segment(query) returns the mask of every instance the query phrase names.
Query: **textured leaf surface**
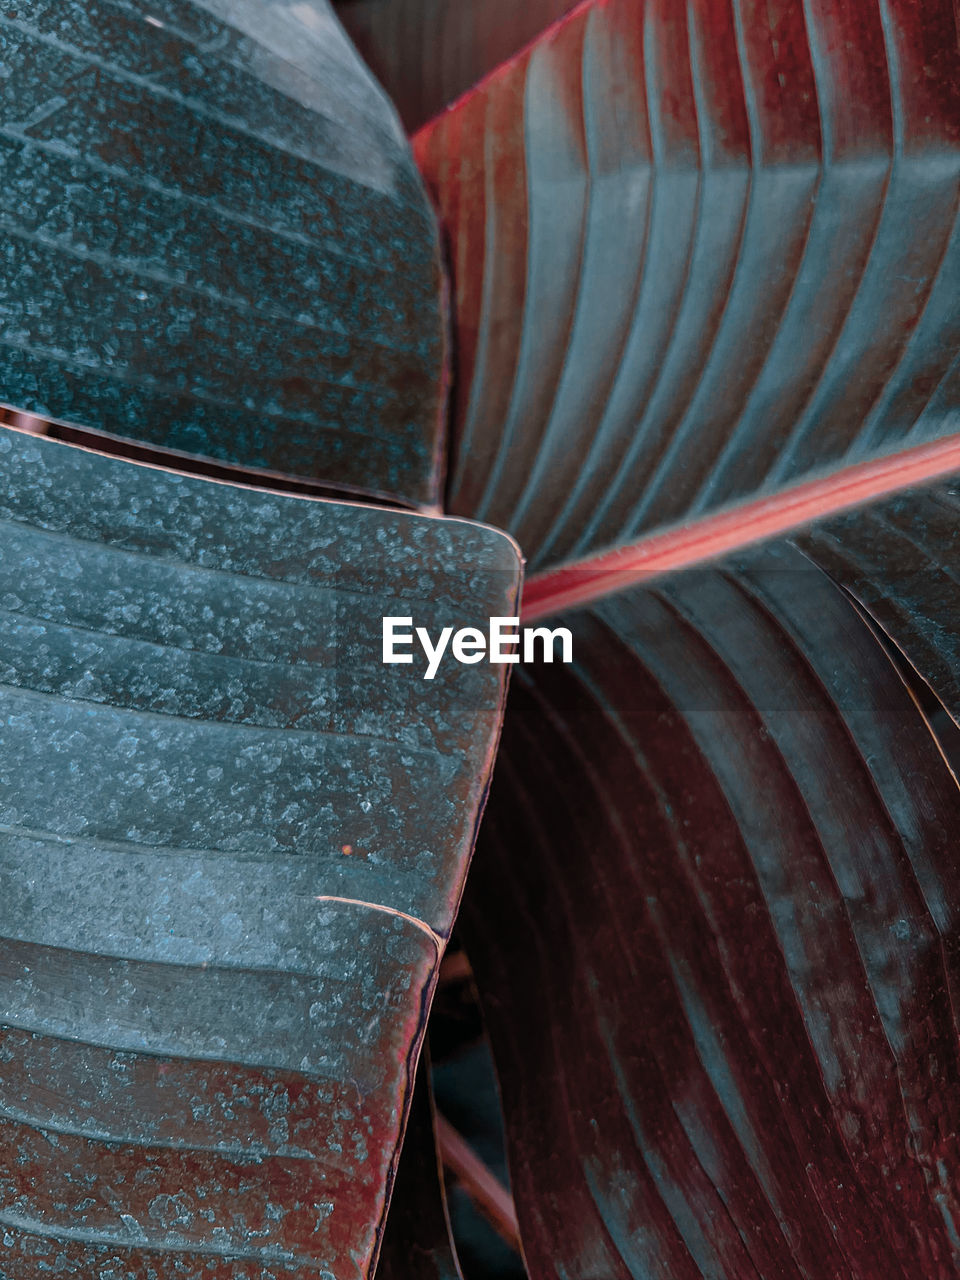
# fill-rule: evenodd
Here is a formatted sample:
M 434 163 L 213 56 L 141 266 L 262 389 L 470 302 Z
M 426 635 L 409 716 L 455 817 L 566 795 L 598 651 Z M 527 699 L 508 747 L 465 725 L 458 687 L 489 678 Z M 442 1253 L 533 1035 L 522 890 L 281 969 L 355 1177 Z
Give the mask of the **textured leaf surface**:
M 783 546 L 756 553 L 741 568 L 703 570 L 566 618 L 574 633 L 575 666 L 523 668 L 515 682 L 491 799 L 462 916 L 501 1076 L 511 1147 L 512 1179 L 531 1276 L 689 1278 L 956 1277 L 958 1253 L 958 863 L 956 842 L 960 794 L 918 709 L 874 636 L 844 594 L 795 550 Z
M 0 1213 L 8 1275 L 24 1280 L 47 1275 L 135 1279 L 365 1275 L 373 1255 L 440 953 L 456 908 L 498 734 L 505 667 L 448 665 L 428 684 L 417 666 L 381 665 L 381 615 L 411 611 L 432 628 L 514 611 L 518 558 L 504 535 L 468 523 L 268 494 L 149 469 L 6 431 L 0 437 L 0 1010 L 0 1125 L 5 1131 Z
M 397 107 L 407 129 L 414 130 L 453 101 L 574 6 L 578 0 L 484 0 L 335 0 L 335 9 L 343 25 Z
M 665 0 L 598 0 L 581 7 L 417 135 L 414 152 L 436 196 L 451 245 L 457 331 L 454 459 L 449 484 L 450 508 L 511 529 L 535 567 L 584 552 L 815 473 L 956 430 L 960 252 L 956 225 L 960 118 L 960 59 L 954 6 L 946 0 L 802 4 L 793 0 L 772 10 L 751 0 L 698 0 L 687 7 Z
M 0 94 L 0 224 L 6 245 L 0 270 L 0 398 L 17 408 L 216 461 L 312 478 L 423 504 L 437 501 L 443 356 L 438 249 L 434 221 L 396 116 L 345 37 L 325 0 L 294 5 L 274 0 L 21 0 L 0 12 L 0 55 L 7 71 Z

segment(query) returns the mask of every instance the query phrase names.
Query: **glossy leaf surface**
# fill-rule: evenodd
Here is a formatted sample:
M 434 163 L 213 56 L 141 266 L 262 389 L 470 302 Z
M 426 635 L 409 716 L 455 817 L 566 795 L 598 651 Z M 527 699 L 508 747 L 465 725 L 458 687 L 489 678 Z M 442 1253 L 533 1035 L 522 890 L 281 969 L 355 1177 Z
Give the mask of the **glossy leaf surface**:
M 574 632 L 575 665 L 523 668 L 514 682 L 500 760 L 461 919 L 487 1016 L 503 1089 L 514 1192 L 531 1276 L 797 1278 L 955 1277 L 958 1273 L 958 916 L 960 791 L 896 669 L 846 596 L 797 552 L 781 544 L 732 567 L 690 573 L 564 619 Z
M 6 1264 L 17 1278 L 117 1275 L 130 1280 L 367 1276 L 374 1255 L 440 953 L 457 905 L 500 726 L 504 667 L 447 665 L 428 683 L 421 667 L 381 664 L 381 616 L 410 611 L 432 629 L 514 610 L 519 570 L 512 543 L 482 526 L 346 504 L 297 499 L 166 473 L 6 431 L 0 437 L 0 852 L 0 1123 L 5 1135 L 0 1201 Z
M 426 505 L 438 499 L 444 358 L 436 227 L 398 120 L 323 0 L 293 5 L 274 0 L 23 0 L 0 11 L 0 53 L 8 71 L 0 91 L 0 220 L 6 245 L 0 270 L 0 400 L 39 415 L 242 467 L 296 475 Z
M 450 240 L 458 344 L 449 507 L 510 529 L 536 569 L 840 465 L 955 431 L 960 295 L 956 192 L 960 167 L 960 61 L 955 8 L 948 0 L 801 4 L 793 0 L 772 10 L 751 0 L 596 0 L 581 7 L 417 135 L 414 147 Z

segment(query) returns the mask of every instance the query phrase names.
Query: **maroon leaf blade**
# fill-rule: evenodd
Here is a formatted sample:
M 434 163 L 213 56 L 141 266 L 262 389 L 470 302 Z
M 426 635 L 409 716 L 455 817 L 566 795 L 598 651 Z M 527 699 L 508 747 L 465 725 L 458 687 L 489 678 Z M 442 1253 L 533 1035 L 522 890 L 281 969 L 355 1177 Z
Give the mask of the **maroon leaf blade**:
M 954 1277 L 960 1268 L 957 1250 L 958 967 L 955 832 L 960 794 L 926 724 L 886 654 L 845 596 L 796 552 L 783 546 L 752 555 L 738 570 L 701 570 L 565 618 L 574 633 L 575 666 L 521 668 L 462 920 L 500 1071 L 510 1144 L 512 1180 L 530 1275 L 666 1276 Z
M 838 467 L 953 432 L 958 329 L 956 185 L 960 164 L 960 68 L 954 7 L 944 1 L 920 10 L 903 0 L 881 13 L 872 3 L 780 6 L 775 20 L 751 3 L 585 3 L 417 135 L 414 150 L 436 198 L 451 246 L 457 340 L 450 509 L 490 520 L 514 533 L 538 569 Z

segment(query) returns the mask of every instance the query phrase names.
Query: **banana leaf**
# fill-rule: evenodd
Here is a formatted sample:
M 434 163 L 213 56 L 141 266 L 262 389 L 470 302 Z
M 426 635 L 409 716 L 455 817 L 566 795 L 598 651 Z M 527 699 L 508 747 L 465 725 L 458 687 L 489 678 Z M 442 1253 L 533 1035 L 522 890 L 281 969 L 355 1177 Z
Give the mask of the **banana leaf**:
M 956 196 L 960 170 L 960 44 L 951 0 L 800 4 L 736 1 L 600 0 L 583 4 L 415 135 L 414 146 L 449 238 L 457 340 L 449 508 L 511 530 L 535 570 L 862 460 L 954 433 L 960 397 L 956 359 L 960 330 L 960 249 Z

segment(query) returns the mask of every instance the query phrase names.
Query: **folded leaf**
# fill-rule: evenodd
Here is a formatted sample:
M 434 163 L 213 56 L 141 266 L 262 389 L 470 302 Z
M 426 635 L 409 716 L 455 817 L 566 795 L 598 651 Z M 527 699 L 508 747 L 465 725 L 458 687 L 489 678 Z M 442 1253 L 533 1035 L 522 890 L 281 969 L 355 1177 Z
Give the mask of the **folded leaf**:
M 449 507 L 513 531 L 537 568 L 844 464 L 954 432 L 960 389 L 955 359 L 960 333 L 960 244 L 955 205 L 960 165 L 960 57 L 955 8 L 948 0 L 801 4 L 795 0 L 770 8 L 753 0 L 698 0 L 687 7 L 667 0 L 597 0 L 583 5 L 417 135 L 414 152 L 436 197 L 451 247 L 457 339 L 454 453 L 449 484 Z
M 783 545 L 753 554 L 738 567 L 705 569 L 566 618 L 574 633 L 575 666 L 523 668 L 516 680 L 490 805 L 461 919 L 484 1004 L 503 1089 L 515 1197 L 530 1276 L 694 1277 L 955 1277 L 958 1273 L 960 1070 L 956 1016 L 960 986 L 956 838 L 960 793 L 920 713 L 883 648 L 845 595 L 796 551 Z
M 325 0 L 292 4 L 266 0 L 22 0 L 0 11 L 0 52 L 7 71 L 0 94 L 0 221 L 6 246 L 0 270 L 0 400 L 46 417 L 247 468 L 293 474 L 420 504 L 438 498 L 444 357 L 437 234 L 410 152 L 391 107 L 355 54 Z
M 514 611 L 518 577 L 517 553 L 502 535 L 478 526 L 355 505 L 290 498 L 150 469 L 6 431 L 0 437 L 0 1041 L 0 1126 L 5 1133 L 0 1205 L 6 1264 L 17 1278 L 118 1275 L 130 1280 L 369 1276 L 440 955 L 456 909 L 499 730 L 505 667 L 447 664 L 427 683 L 421 667 L 381 664 L 381 616 L 410 612 L 432 628 Z

